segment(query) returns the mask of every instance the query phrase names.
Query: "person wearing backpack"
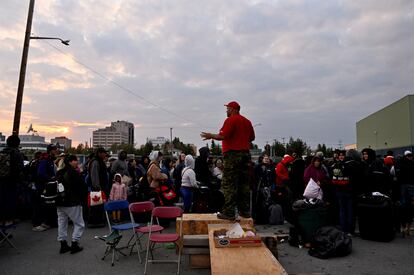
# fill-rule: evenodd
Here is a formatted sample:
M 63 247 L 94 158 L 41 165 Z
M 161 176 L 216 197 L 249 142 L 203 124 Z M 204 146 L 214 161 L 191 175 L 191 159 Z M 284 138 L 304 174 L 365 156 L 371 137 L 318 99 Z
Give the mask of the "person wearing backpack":
M 55 161 L 58 150 L 57 146 L 53 144 L 49 144 L 47 147 L 47 153 L 43 153 L 40 157 L 38 168 L 37 176 L 39 192 L 44 195 L 48 191 L 47 184 L 51 183 L 55 180 L 57 168 L 54 162 Z M 44 231 L 55 225 L 57 220 L 56 213 L 56 207 L 54 203 L 48 204 L 45 200 L 42 203 L 41 215 L 42 215 L 42 224 L 32 229 L 33 231 L 38 232 Z
M 196 175 L 194 171 L 195 162 L 193 157 L 191 155 L 187 155 L 185 158 L 184 163 L 185 163 L 185 167 L 182 172 L 182 176 L 181 185 L 180 191 L 183 198 L 184 208 L 184 212 L 186 213 L 190 213 L 193 202 L 194 188 L 198 188 L 198 183 L 196 179 Z
M 14 223 L 15 214 L 17 197 L 17 188 L 23 178 L 23 171 L 24 167 L 23 162 L 23 157 L 18 148 L 20 144 L 20 138 L 16 135 L 12 135 L 7 138 L 6 142 L 7 146 L 4 150 L 0 152 L 0 225 L 10 225 Z
M 72 254 L 82 251 L 84 249 L 78 244 L 81 238 L 85 227 L 85 223 L 83 218 L 82 201 L 85 196 L 87 191 L 78 169 L 78 158 L 74 155 L 70 155 L 64 159 L 65 167 L 61 174 L 60 178 L 64 188 L 63 193 L 56 203 L 57 207 L 58 225 L 58 235 L 57 240 L 60 242 L 61 246 L 59 253 L 62 254 L 69 252 Z M 73 229 L 71 246 L 69 246 L 67 242 L 68 218 L 73 222 Z

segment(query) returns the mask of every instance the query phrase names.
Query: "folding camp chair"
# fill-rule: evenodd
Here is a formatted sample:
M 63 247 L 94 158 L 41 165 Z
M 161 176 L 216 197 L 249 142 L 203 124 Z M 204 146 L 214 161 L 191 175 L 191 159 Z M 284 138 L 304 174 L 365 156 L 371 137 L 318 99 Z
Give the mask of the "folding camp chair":
M 16 229 L 16 225 L 15 224 L 11 224 L 9 225 L 1 225 L 0 228 L 0 245 L 4 244 L 2 243 L 7 243 L 12 247 L 16 249 L 18 249 L 17 248 L 10 239 L 11 239 L 11 232 L 8 230 L 12 229 Z
M 121 239 L 122 239 L 122 235 L 120 235 L 118 230 L 113 230 L 109 235 L 99 236 L 95 236 L 95 238 L 104 241 L 107 247 L 106 248 L 104 256 L 103 255 L 102 260 L 105 260 L 106 256 L 107 256 L 112 253 L 112 266 L 114 266 L 114 262 L 115 256 L 116 254 L 117 260 L 118 262 L 119 260 L 119 254 L 126 256 L 117 246 Z
M 143 202 L 136 202 L 129 205 L 129 208 L 131 216 L 131 221 L 135 224 L 134 215 L 139 215 L 143 216 L 148 213 L 152 216 L 152 210 L 153 210 L 155 206 L 154 205 L 151 201 L 145 201 Z M 135 228 L 135 234 L 137 234 L 136 239 L 139 253 L 143 252 L 141 243 L 141 239 L 144 235 L 149 233 L 150 231 L 153 233 L 157 232 L 161 232 L 165 228 L 161 226 L 160 226 L 157 218 L 157 224 L 145 226 L 143 226 Z M 141 264 L 143 262 L 142 261 L 140 257 L 139 258 Z M 132 248 L 131 251 L 132 253 Z
M 183 211 L 181 208 L 174 206 L 170 207 L 157 207 L 153 209 L 152 213 L 150 226 L 154 225 L 154 219 L 163 218 L 171 219 L 174 218 L 180 218 L 179 234 L 169 234 L 165 233 L 153 234 L 152 230 L 149 231 L 147 247 L 145 267 L 144 270 L 144 274 L 146 274 L 148 262 L 155 263 L 159 262 L 160 263 L 177 263 L 177 274 L 179 274 L 180 268 L 181 253 L 182 249 L 179 242 L 182 237 L 182 217 Z M 154 260 L 152 251 L 157 243 L 173 243 L 178 247 L 178 260 Z M 151 260 L 148 259 L 150 252 L 151 254 Z
M 115 230 L 122 232 L 123 231 L 132 230 L 132 235 L 128 242 L 126 247 L 118 248 L 119 249 L 127 248 L 131 247 L 131 252 L 133 248 L 136 245 L 137 241 L 135 233 L 135 228 L 139 227 L 139 224 L 137 224 L 131 221 L 125 223 L 115 224 L 109 216 L 114 211 L 119 211 L 128 210 L 129 213 L 129 204 L 127 200 L 120 200 L 118 201 L 111 201 L 104 204 L 104 207 L 108 225 L 110 232 L 110 234 Z M 136 249 L 139 250 L 139 248 Z M 139 257 L 140 259 L 140 254 Z

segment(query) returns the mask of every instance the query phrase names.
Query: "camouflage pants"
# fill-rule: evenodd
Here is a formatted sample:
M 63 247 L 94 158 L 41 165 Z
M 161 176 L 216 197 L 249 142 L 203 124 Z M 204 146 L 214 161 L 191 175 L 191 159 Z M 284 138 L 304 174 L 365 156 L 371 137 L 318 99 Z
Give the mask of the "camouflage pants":
M 227 152 L 224 157 L 224 168 L 222 182 L 222 188 L 225 198 L 225 202 L 222 213 L 230 217 L 234 217 L 236 206 L 241 216 L 250 216 L 250 188 L 248 180 L 248 164 L 250 160 L 250 154 L 247 152 L 240 152 L 234 151 L 232 152 Z

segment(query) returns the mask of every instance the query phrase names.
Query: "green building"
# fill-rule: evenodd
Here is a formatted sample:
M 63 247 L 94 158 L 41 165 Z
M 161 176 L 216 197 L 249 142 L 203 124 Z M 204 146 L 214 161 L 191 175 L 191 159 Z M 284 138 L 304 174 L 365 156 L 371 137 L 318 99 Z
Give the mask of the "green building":
M 373 148 L 377 153 L 377 155 L 384 155 L 388 150 L 392 150 L 395 156 L 403 154 L 405 150 L 413 151 L 414 147 L 414 95 L 407 95 L 401 99 L 378 111 L 361 120 L 356 123 L 357 143 L 358 150 L 362 150 L 364 148 Z

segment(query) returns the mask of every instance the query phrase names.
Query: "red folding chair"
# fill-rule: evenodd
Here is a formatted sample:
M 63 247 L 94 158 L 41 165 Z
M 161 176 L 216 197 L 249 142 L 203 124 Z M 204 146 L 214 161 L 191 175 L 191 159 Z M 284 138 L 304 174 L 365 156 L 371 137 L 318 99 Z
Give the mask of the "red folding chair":
M 141 215 L 143 216 L 148 213 L 151 214 L 155 206 L 154 205 L 151 201 L 146 201 L 142 202 L 138 202 L 132 203 L 129 206 L 130 213 L 132 222 L 135 223 L 134 216 L 135 215 Z M 160 227 L 159 222 L 157 218 L 157 224 L 139 227 L 135 228 L 136 240 L 138 244 L 138 254 L 144 251 L 146 251 L 142 249 L 141 240 L 142 237 L 147 234 L 151 231 L 153 233 L 157 232 L 161 232 L 165 228 L 161 226 Z M 141 258 L 140 256 L 139 259 L 140 263 L 142 263 Z M 132 254 L 132 250 L 131 248 L 131 252 Z
M 180 270 L 181 250 L 181 246 L 179 242 L 182 237 L 182 218 L 183 210 L 178 207 L 173 206 L 171 207 L 157 207 L 153 209 L 152 213 L 150 226 L 154 225 L 154 219 L 162 218 L 171 219 L 176 218 L 174 219 L 180 218 L 179 234 L 174 233 L 170 234 L 165 233 L 153 234 L 152 230 L 149 231 L 147 247 L 145 267 L 144 270 L 144 274 L 146 274 L 148 262 L 155 263 L 177 263 L 177 273 L 178 275 Z M 154 260 L 153 253 L 154 246 L 158 243 L 175 243 L 176 246 L 178 246 L 178 260 Z M 148 259 L 150 251 L 151 253 L 151 260 Z

